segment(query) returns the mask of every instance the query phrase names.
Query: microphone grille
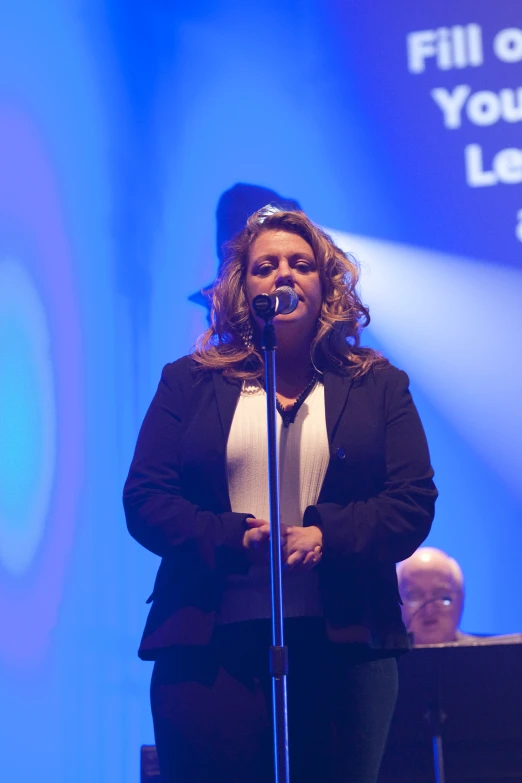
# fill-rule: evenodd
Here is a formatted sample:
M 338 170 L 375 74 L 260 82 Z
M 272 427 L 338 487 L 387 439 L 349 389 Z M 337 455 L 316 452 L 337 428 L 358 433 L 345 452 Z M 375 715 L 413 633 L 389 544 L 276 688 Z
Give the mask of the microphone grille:
M 278 309 L 278 312 L 282 314 L 289 314 L 295 310 L 299 301 L 298 297 L 294 289 L 289 286 L 281 286 L 275 292 L 281 300 L 281 305 Z

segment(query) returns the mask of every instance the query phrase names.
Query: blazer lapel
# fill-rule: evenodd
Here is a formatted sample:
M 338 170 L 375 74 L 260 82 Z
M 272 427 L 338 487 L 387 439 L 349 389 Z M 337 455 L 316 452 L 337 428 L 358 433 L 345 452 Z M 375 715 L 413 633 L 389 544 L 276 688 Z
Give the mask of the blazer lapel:
M 329 444 L 332 444 L 335 436 L 338 424 L 347 402 L 353 379 L 349 376 L 327 371 L 324 375 L 325 401 L 326 424 Z
M 220 421 L 222 429 L 224 441 L 227 441 L 237 403 L 241 389 L 242 383 L 240 379 L 226 379 L 221 372 L 214 372 L 212 375 Z

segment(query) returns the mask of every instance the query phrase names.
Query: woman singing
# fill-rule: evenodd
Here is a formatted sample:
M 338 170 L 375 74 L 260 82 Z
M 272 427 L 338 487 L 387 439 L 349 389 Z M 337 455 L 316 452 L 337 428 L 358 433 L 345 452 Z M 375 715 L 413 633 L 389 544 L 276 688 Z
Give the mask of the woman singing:
M 397 695 L 397 658 L 409 645 L 401 618 L 395 564 L 411 555 L 429 533 L 437 494 L 423 428 L 409 391 L 407 376 L 374 351 L 360 346 L 360 333 L 370 318 L 357 293 L 358 268 L 305 214 L 268 207 L 253 214 L 239 234 L 226 246 L 225 259 L 212 292 L 211 326 L 202 336 L 192 354 L 164 367 L 159 387 L 143 422 L 123 496 L 129 532 L 141 544 L 161 558 L 139 655 L 155 662 L 151 687 L 152 711 L 162 783 L 268 783 L 273 777 L 269 649 L 270 645 L 269 520 L 264 369 L 260 343 L 262 323 L 252 312 L 253 297 L 284 285 L 292 287 L 300 299 L 294 312 L 274 317 L 278 347 L 276 353 L 285 641 L 289 649 L 288 696 L 291 782 L 375 783 Z

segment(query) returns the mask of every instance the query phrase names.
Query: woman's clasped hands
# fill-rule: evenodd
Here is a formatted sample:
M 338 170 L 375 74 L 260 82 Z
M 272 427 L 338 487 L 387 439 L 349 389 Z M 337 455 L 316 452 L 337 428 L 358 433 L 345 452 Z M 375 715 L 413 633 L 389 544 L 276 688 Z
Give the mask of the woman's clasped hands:
M 309 570 L 314 567 L 320 562 L 322 555 L 322 531 L 316 526 L 303 527 L 299 526 L 289 526 L 281 524 L 281 544 L 283 565 L 287 569 Z M 247 529 L 243 537 L 243 546 L 247 549 L 252 562 L 259 564 L 265 564 L 269 562 L 270 552 L 270 523 L 266 520 L 251 518 L 246 518 Z

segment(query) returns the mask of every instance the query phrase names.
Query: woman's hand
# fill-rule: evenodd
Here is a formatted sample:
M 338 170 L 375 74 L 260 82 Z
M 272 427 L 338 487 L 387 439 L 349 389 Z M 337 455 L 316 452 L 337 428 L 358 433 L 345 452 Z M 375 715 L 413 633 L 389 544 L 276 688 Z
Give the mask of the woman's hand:
M 303 527 L 299 526 L 289 526 L 281 525 L 281 543 L 284 567 L 288 568 L 311 569 L 318 564 L 322 556 L 322 531 L 316 526 Z M 259 564 L 268 564 L 270 555 L 270 524 L 266 520 L 251 518 L 246 518 L 246 524 L 248 528 L 245 532 L 243 538 L 243 546 L 247 548 L 251 561 Z
M 248 528 L 245 532 L 243 538 L 243 547 L 248 550 L 249 556 L 252 562 L 260 564 L 265 564 L 269 562 L 269 553 L 270 525 L 268 521 L 254 518 L 246 518 L 246 524 Z
M 310 526 L 306 527 L 298 526 L 287 526 L 282 529 L 283 558 L 285 567 L 290 568 L 299 567 L 299 569 L 310 569 L 316 566 L 322 558 L 322 546 L 323 540 L 322 531 L 316 526 Z

